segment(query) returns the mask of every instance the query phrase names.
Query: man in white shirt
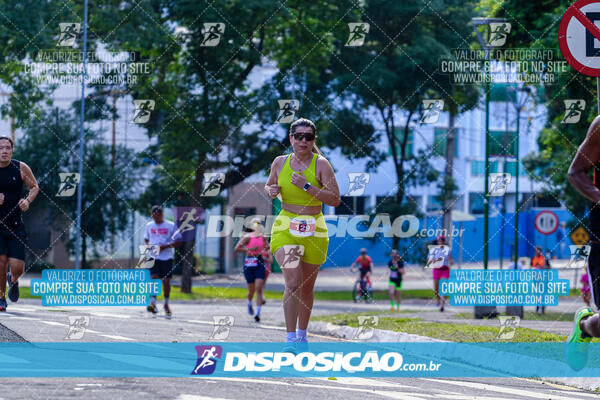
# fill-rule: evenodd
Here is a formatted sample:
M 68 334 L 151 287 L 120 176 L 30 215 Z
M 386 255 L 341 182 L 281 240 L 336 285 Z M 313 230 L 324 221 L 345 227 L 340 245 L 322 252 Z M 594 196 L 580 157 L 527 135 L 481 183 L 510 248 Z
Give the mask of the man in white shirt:
M 148 222 L 145 232 L 144 239 L 146 245 L 152 247 L 152 254 L 155 260 L 150 272 L 152 279 L 161 279 L 164 293 L 164 308 L 166 315 L 170 318 L 172 314 L 168 304 L 168 300 L 170 293 L 170 280 L 173 270 L 173 264 L 174 248 L 182 244 L 182 237 L 176 226 L 173 222 L 164 220 L 163 215 L 163 210 L 161 206 L 156 205 L 151 208 L 151 214 L 153 221 Z M 151 303 L 146 309 L 154 314 L 158 313 L 156 302 L 156 296 L 151 296 Z

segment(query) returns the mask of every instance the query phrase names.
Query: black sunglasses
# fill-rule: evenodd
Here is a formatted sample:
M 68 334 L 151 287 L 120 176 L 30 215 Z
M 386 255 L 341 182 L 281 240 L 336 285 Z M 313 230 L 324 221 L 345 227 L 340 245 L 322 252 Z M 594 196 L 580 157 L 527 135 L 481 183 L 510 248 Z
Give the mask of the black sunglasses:
M 302 132 L 294 132 L 293 135 L 294 139 L 300 141 L 304 139 L 304 140 L 309 141 L 315 140 L 316 136 L 314 133 Z

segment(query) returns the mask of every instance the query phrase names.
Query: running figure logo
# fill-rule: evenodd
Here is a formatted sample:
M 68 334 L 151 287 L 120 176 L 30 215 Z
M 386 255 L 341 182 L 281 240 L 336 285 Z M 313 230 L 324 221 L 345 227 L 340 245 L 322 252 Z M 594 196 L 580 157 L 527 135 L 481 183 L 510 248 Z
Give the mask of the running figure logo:
M 225 23 L 204 23 L 203 34 L 204 35 L 202 43 L 199 45 L 202 47 L 213 47 L 218 45 L 223 34 L 225 29 Z
M 361 172 L 357 173 L 352 173 L 348 173 L 349 183 L 349 188 L 345 196 L 361 196 L 364 194 L 366 187 L 370 180 L 370 174 Z
M 520 323 L 520 316 L 498 316 L 500 324 L 500 330 L 498 333 L 497 339 L 504 340 L 510 340 L 514 338 L 516 331 L 517 327 L 519 327 Z
M 196 365 L 194 369 L 191 373 L 191 375 L 206 375 L 211 374 L 215 371 L 217 363 L 217 359 L 220 359 L 222 355 L 222 346 L 208 346 L 195 346 L 198 355 L 198 359 Z
M 140 253 L 140 257 L 135 267 L 135 268 L 148 269 L 153 267 L 155 262 L 155 258 L 158 250 L 158 246 L 144 245 L 140 245 L 139 248 Z
M 498 47 L 504 45 L 509 34 L 511 30 L 511 23 L 505 22 L 500 23 L 489 23 L 490 29 L 490 36 L 488 44 L 491 47 Z
M 209 339 L 220 340 L 224 340 L 228 338 L 230 331 L 234 324 L 234 317 L 229 315 L 220 315 L 218 316 L 213 316 L 214 326 L 213 331 L 209 338 Z
M 278 100 L 279 109 L 279 113 L 275 123 L 291 123 L 294 119 L 295 113 L 299 108 L 299 101 L 294 99 L 288 100 Z
M 221 189 L 225 182 L 225 173 L 217 172 L 219 173 L 204 173 L 204 187 L 201 196 L 205 197 L 213 197 L 218 195 Z
M 142 100 L 134 100 L 134 109 L 135 107 L 134 115 L 131 122 L 137 124 L 141 124 L 146 123 L 150 120 L 151 111 L 153 111 L 155 107 L 155 101 L 148 99 L 144 99 Z
M 65 338 L 66 339 L 75 340 L 83 338 L 86 329 L 89 325 L 89 316 L 69 316 L 69 330 Z
M 59 177 L 60 181 L 59 189 L 56 195 L 58 197 L 69 197 L 73 195 L 80 180 L 80 176 L 79 173 L 74 173 L 68 172 L 66 173 L 59 173 Z
M 577 268 L 586 267 L 587 263 L 590 252 L 591 247 L 588 245 L 570 245 L 569 247 L 571 256 L 568 264 L 566 268 Z
M 59 23 L 60 34 L 59 38 L 57 42 L 57 46 L 68 47 L 74 47 L 75 42 L 77 37 L 81 30 L 81 23 Z
M 293 269 L 298 267 L 302 258 L 304 254 L 304 246 L 300 245 L 284 245 L 282 246 L 285 255 L 282 263 L 281 268 L 286 268 Z
M 560 123 L 570 124 L 579 123 L 582 113 L 585 109 L 586 104 L 585 100 L 581 99 L 570 99 L 568 100 L 564 100 L 565 108 L 565 112 L 564 117 Z
M 508 187 L 512 179 L 512 175 L 509 173 L 491 173 L 489 181 L 489 196 L 502 196 L 505 194 Z
M 365 38 L 370 29 L 370 23 L 348 23 L 349 29 L 349 37 L 345 45 L 345 46 L 349 47 L 353 47 L 362 46 L 364 43 Z
M 432 99 L 428 100 L 423 100 L 423 114 L 420 120 L 420 124 L 433 124 L 438 122 L 441 111 L 442 112 L 444 105 L 444 100 L 438 99 Z
M 354 339 L 361 340 L 369 340 L 373 337 L 375 328 L 378 326 L 379 320 L 379 316 L 358 316 L 358 324 L 359 326 L 356 332 Z
M 191 210 L 183 212 L 179 219 L 180 223 L 178 228 L 173 235 L 174 239 L 178 234 L 183 235 L 184 232 L 193 231 L 195 228 L 194 224 L 198 223 L 201 217 L 196 215 L 198 210 L 196 208 L 192 208 Z M 184 239 L 184 241 L 194 240 L 193 234 L 191 239 Z
M 428 258 L 426 263 L 425 268 L 438 268 L 443 266 L 445 261 L 448 257 L 450 251 L 449 246 L 445 245 L 428 245 Z

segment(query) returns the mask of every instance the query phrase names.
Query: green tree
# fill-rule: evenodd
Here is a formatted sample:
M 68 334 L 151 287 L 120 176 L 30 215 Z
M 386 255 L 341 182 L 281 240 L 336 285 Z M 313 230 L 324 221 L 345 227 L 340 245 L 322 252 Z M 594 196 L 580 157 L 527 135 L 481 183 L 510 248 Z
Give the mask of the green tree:
M 84 158 L 84 180 L 82 204 L 82 265 L 87 266 L 86 252 L 90 245 L 98 256 L 98 245 L 105 243 L 108 237 L 126 229 L 131 203 L 137 198 L 136 188 L 141 178 L 140 162 L 131 150 L 119 145 L 115 153 L 115 169 L 111 164 L 112 149 L 101 140 L 102 132 L 87 129 L 86 134 L 86 150 Z M 53 108 L 43 110 L 39 119 L 33 119 L 25 128 L 25 133 L 15 149 L 15 158 L 23 160 L 31 167 L 38 180 L 40 191 L 34 207 L 47 209 L 51 224 L 59 223 L 61 227 L 68 229 L 68 225 L 73 224 L 77 216 L 76 197 L 56 197 L 60 183 L 59 172 L 76 172 L 78 161 L 78 117 L 68 110 Z M 73 252 L 74 248 L 74 239 L 68 246 Z
M 346 47 L 342 41 L 338 42 L 338 52 L 331 59 L 335 78 L 332 85 L 336 96 L 343 105 L 336 110 L 334 123 L 328 133 L 327 141 L 340 146 L 344 154 L 358 158 L 368 158 L 370 168 L 374 168 L 387 159 L 392 161 L 396 179 L 395 194 L 378 206 L 379 212 L 388 212 L 394 217 L 406 213 L 414 213 L 416 205 L 405 198 L 408 187 L 429 183 L 437 179 L 439 174 L 430 163 L 433 149 L 409 152 L 410 144 L 421 115 L 423 100 L 437 96 L 445 99 L 455 114 L 473 105 L 478 95 L 470 93 L 468 102 L 454 99 L 459 89 L 449 86 L 447 77 L 437 77 L 440 59 L 449 55 L 451 49 L 463 46 L 470 36 L 467 32 L 473 4 L 456 1 L 435 1 L 424 7 L 420 1 L 391 2 L 380 0 L 366 1 L 360 20 L 370 24 L 370 30 L 366 37 L 364 45 L 359 47 Z M 377 150 L 376 145 L 382 139 L 388 146 L 388 151 Z M 398 238 L 394 239 L 394 246 L 398 245 Z
M 222 171 L 227 173 L 223 189 L 231 187 L 253 174 L 267 170 L 273 158 L 288 146 L 286 131 L 274 123 L 278 112 L 277 99 L 286 99 L 294 89 L 290 87 L 290 76 L 298 79 L 298 91 L 310 89 L 305 85 L 314 85 L 327 66 L 331 23 L 348 13 L 347 9 L 333 1 L 313 2 L 295 0 L 282 3 L 255 0 L 247 1 L 236 0 L 209 2 L 112 2 L 91 19 L 91 26 L 113 49 L 133 51 L 151 65 L 152 72 L 127 88 L 133 99 L 153 99 L 157 103 L 146 126 L 149 137 L 157 138 L 158 144 L 147 149 L 145 157 L 156 162 L 156 182 L 163 190 L 162 203 L 210 207 L 220 199 L 201 197 L 205 172 Z M 191 291 L 191 269 L 193 261 L 193 242 L 184 243 L 182 291 Z M 278 72 L 264 87 L 252 87 L 251 74 L 260 73 L 265 60 L 277 64 Z M 224 32 L 217 47 L 205 47 L 205 22 L 220 22 L 224 24 Z M 306 100 L 302 106 L 304 116 L 315 106 Z M 310 96 L 312 102 L 319 103 L 319 95 Z M 117 26 L 112 23 L 115 19 L 124 21 Z M 142 199 L 154 199 L 154 195 L 144 195 Z M 152 184 L 149 189 L 155 190 L 158 185 Z
M 536 102 L 545 104 L 547 113 L 546 124 L 538 138 L 539 153 L 525 156 L 523 163 L 530 179 L 544 183 L 544 194 L 553 197 L 561 203 L 583 224 L 587 225 L 584 215 L 590 203 L 582 200 L 582 196 L 568 183 L 567 172 L 575 152 L 585 137 L 589 124 L 597 114 L 596 79 L 582 75 L 567 65 L 567 72 L 553 74 L 558 79 L 553 83 L 546 83 L 536 93 Z M 546 1 L 533 4 L 509 0 L 502 3 L 491 9 L 495 16 L 503 17 L 514 24 L 506 46 L 518 48 L 550 49 L 554 51 L 554 61 L 563 61 L 558 43 L 558 28 L 562 15 L 573 2 L 564 0 L 558 1 Z M 565 111 L 564 99 L 584 99 L 587 105 L 578 124 L 561 124 Z M 548 72 L 548 63 L 543 71 Z

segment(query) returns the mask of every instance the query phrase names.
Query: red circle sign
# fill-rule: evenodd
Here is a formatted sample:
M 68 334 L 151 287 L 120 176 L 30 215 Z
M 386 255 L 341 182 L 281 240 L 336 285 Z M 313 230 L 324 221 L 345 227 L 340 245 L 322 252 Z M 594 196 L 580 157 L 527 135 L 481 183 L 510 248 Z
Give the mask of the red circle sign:
M 570 6 L 562 17 L 559 27 L 559 32 L 558 36 L 560 49 L 567 62 L 576 70 L 581 73 L 589 76 L 600 77 L 600 29 L 595 24 L 596 21 L 600 22 L 600 0 L 579 0 Z
M 555 232 L 558 228 L 559 223 L 558 216 L 554 212 L 550 211 L 542 211 L 535 216 L 534 223 L 535 227 L 540 233 L 545 235 L 549 235 Z

